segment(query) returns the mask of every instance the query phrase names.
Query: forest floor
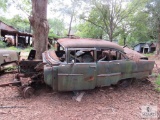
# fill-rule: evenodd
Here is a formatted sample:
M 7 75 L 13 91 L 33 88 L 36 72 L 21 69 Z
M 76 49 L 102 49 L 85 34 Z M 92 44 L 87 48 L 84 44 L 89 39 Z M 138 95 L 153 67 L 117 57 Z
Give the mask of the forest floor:
M 139 120 L 143 119 L 142 115 L 142 107 L 147 105 L 156 106 L 158 110 L 157 111 L 158 116 L 154 120 L 160 119 L 159 114 L 160 116 L 160 94 L 155 89 L 155 77 L 153 77 L 148 80 L 139 80 L 135 81 L 132 85 L 126 88 L 120 87 L 109 87 L 97 88 L 93 90 L 86 90 L 81 102 L 77 102 L 76 100 L 72 99 L 74 93 L 70 92 L 58 92 L 52 91 L 49 87 L 45 86 L 35 92 L 35 93 L 31 98 L 25 99 L 20 96 L 17 87 L 12 87 L 14 86 L 0 88 L 0 120 L 40 120 L 38 119 L 45 120 L 102 120 Z M 14 77 L 14 74 L 4 74 L 0 76 L 0 82 L 7 81 L 12 81 Z M 160 60 L 151 57 L 150 59 L 154 59 L 158 67 L 160 67 Z M 156 73 L 157 71 L 156 64 L 153 72 Z

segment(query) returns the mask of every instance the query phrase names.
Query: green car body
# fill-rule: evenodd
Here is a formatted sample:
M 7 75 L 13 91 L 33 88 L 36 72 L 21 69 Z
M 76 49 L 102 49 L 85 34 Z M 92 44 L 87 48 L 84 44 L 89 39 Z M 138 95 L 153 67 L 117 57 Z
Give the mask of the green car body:
M 109 86 L 113 84 L 117 84 L 121 80 L 132 78 L 139 79 L 143 78 L 147 78 L 152 72 L 154 65 L 155 61 L 145 60 L 141 60 L 135 61 L 128 58 L 122 47 L 114 43 L 103 40 L 87 39 L 72 39 L 66 38 L 57 40 L 57 50 L 53 50 L 47 51 L 43 53 L 43 61 L 46 65 L 44 67 L 44 79 L 45 83 L 53 88 L 53 90 L 61 91 L 65 91 L 84 90 L 93 89 L 96 87 Z

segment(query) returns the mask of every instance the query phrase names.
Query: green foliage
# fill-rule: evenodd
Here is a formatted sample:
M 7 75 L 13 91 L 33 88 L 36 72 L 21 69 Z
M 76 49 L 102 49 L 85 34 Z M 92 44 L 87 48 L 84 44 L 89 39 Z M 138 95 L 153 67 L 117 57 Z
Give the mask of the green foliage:
M 90 0 L 90 4 L 85 4 L 89 2 L 82 0 L 69 0 L 67 3 L 62 0 L 55 1 L 49 0 L 49 4 L 55 6 L 59 6 L 54 8 L 56 13 L 59 12 L 61 16 L 65 19 L 71 18 L 71 15 L 74 15 L 73 23 L 82 11 L 84 14 L 79 17 L 83 19 L 83 23 L 81 23 L 75 27 L 76 31 L 75 35 L 79 36 L 83 38 L 103 38 L 108 39 L 111 37 L 114 39 L 118 39 L 120 45 L 124 45 L 124 39 L 126 39 L 126 44 L 130 46 L 134 46 L 136 44 L 140 42 L 145 42 L 149 40 L 157 39 L 158 35 L 157 29 L 160 23 L 160 0 L 132 0 L 125 5 L 127 6 L 122 5 L 121 0 L 110 0 L 106 2 L 102 0 Z M 50 28 L 49 33 L 49 38 L 57 38 L 65 36 L 65 34 L 68 34 L 64 24 L 65 20 L 55 19 L 50 19 L 48 20 Z M 30 32 L 30 25 L 28 19 L 25 19 L 19 15 L 15 15 L 12 19 L 7 19 L 1 16 L 0 15 L 0 20 L 1 20 L 10 25 L 23 32 Z M 0 10 L 4 10 L 7 9 L 8 5 L 11 4 L 17 8 L 17 9 L 21 10 L 29 15 L 31 11 L 31 0 L 23 0 L 19 1 L 13 0 L 0 0 Z M 5 45 L 0 43 L 0 47 Z M 82 9 L 86 7 L 88 9 Z
M 58 19 L 55 19 L 51 20 L 53 19 L 48 19 L 49 27 L 50 27 L 49 34 L 48 36 L 50 36 L 48 37 L 53 39 L 54 38 L 59 38 L 60 36 L 64 36 L 64 31 L 65 27 L 64 26 L 64 22 L 63 21 Z
M 140 42 L 145 42 L 150 40 L 155 39 L 154 34 L 156 29 L 153 26 L 149 19 L 152 15 L 147 13 L 146 10 L 146 4 L 150 1 L 148 0 L 140 0 L 142 1 L 137 0 L 133 0 L 127 3 L 125 8 L 121 6 L 123 4 L 119 1 L 116 0 L 116 3 L 112 2 L 112 0 L 106 3 L 98 0 L 92 0 L 92 8 L 90 12 L 85 16 L 86 15 L 81 15 L 81 19 L 82 19 L 88 22 L 81 23 L 78 27 L 78 31 L 76 34 L 82 37 L 88 37 L 97 38 L 95 37 L 102 33 L 103 38 L 105 37 L 109 37 L 109 39 L 118 39 L 119 43 L 122 45 L 124 44 L 124 40 L 126 40 L 126 44 L 130 46 L 134 46 L 136 44 Z M 91 23 L 90 24 L 90 25 L 87 24 Z M 121 4 L 116 4 L 119 3 Z
M 0 9 L 6 11 L 7 4 L 7 0 L 0 0 Z
M 118 40 L 118 44 L 122 46 L 124 45 L 124 41 L 123 38 L 121 38 Z
M 102 14 L 98 11 L 97 11 L 95 7 L 90 11 L 88 18 L 84 18 L 86 17 L 83 15 L 80 16 L 81 20 L 82 19 L 86 21 L 82 23 L 77 26 L 77 30 L 76 35 L 81 37 L 83 38 L 87 37 L 85 38 L 95 38 L 102 39 L 105 35 L 106 37 L 106 32 L 105 27 L 101 27 L 105 25 L 104 24 L 102 20 L 102 17 L 99 15 Z
M 66 2 L 63 1 L 65 0 L 57 0 L 51 3 L 49 0 L 50 5 L 55 6 L 57 7 L 52 7 L 52 12 L 54 12 L 54 14 L 59 14 L 59 16 L 57 17 L 61 18 L 59 17 L 63 18 L 66 23 L 67 29 L 68 32 L 64 31 L 66 32 L 66 35 L 70 34 L 70 33 L 72 30 L 73 22 L 75 22 L 79 16 L 79 15 L 82 11 L 83 9 L 84 11 L 83 7 L 85 2 L 88 2 L 85 0 L 69 0 Z
M 142 4 L 140 5 L 134 13 L 135 14 L 130 14 L 127 20 L 129 21 L 130 31 L 127 38 L 127 43 L 131 45 L 132 43 L 132 46 L 136 44 L 136 43 L 143 42 L 151 41 L 156 39 L 158 34 L 157 31 L 158 28 L 157 27 L 159 22 L 156 21 L 159 21 L 158 18 L 160 19 L 160 14 L 159 16 L 160 8 L 160 1 L 158 0 L 143 0 Z M 134 6 L 134 2 L 133 1 L 131 5 Z
M 16 9 L 21 11 L 27 16 L 29 16 L 31 12 L 32 8 L 31 0 L 7 0 L 9 3 L 10 4 L 16 8 Z
M 155 82 L 157 86 L 156 89 L 159 93 L 160 91 L 160 76 L 159 74 Z
M 147 11 L 146 11 L 149 15 L 148 21 L 148 25 L 151 29 L 150 30 L 151 35 L 154 39 L 157 38 L 158 38 L 158 33 L 159 35 L 158 31 L 160 28 L 159 29 L 160 23 L 160 13 L 159 15 L 160 11 L 160 1 L 158 0 L 149 0 L 149 1 L 146 7 Z
M 16 65 L 8 64 L 10 65 L 6 65 L 4 68 L 6 73 L 8 72 L 12 72 L 13 70 L 17 70 L 18 68 L 18 66 Z
M 6 23 L 7 24 L 12 26 L 16 29 L 22 32 L 28 32 L 29 34 L 30 30 L 30 24 L 28 19 L 23 18 L 19 15 L 15 15 L 13 18 L 9 19 L 8 19 L 4 17 L 0 16 L 0 20 Z
M 0 48 L 5 48 L 6 47 L 6 43 L 0 40 Z
M 156 83 L 156 85 L 160 86 L 160 75 L 158 75 L 158 76 L 155 83 Z
M 138 1 L 139 0 L 134 0 L 129 4 L 128 5 L 128 11 L 130 11 L 132 12 L 129 12 L 128 17 L 125 18 L 120 24 L 119 28 L 118 29 L 119 33 L 119 37 L 121 40 L 121 44 L 123 39 L 123 42 L 125 37 L 126 39 L 126 44 L 130 46 L 134 46 L 136 44 L 140 42 L 145 42 L 151 39 L 150 36 L 150 32 L 149 34 L 150 27 L 148 27 L 148 16 L 150 16 L 146 13 L 145 8 L 146 5 L 148 0 L 144 0 Z M 135 8 L 136 6 L 136 10 Z M 132 9 L 133 11 L 131 11 Z
M 25 19 L 20 16 L 21 15 L 17 15 L 15 16 L 11 19 L 10 20 L 10 24 L 20 31 L 25 32 L 29 32 L 30 30 L 29 31 L 30 27 L 30 24 L 28 19 Z
M 56 38 L 60 38 L 60 36 L 56 35 L 52 29 L 50 29 L 49 32 L 48 37 L 51 39 Z
M 107 36 L 109 39 L 111 41 L 119 35 L 119 31 L 117 31 L 117 29 L 120 25 L 121 27 L 121 23 L 128 15 L 128 14 L 131 10 L 129 12 L 128 8 L 125 8 L 125 10 L 122 6 L 122 1 L 115 0 L 117 1 L 111 0 L 106 2 L 97 0 L 92 0 L 92 6 L 93 6 L 88 18 L 87 17 L 87 21 L 99 27 L 103 30 L 104 36 Z
M 150 37 L 148 33 L 149 31 L 149 29 L 147 25 L 148 19 L 148 14 L 147 14 L 144 12 L 140 12 L 142 11 L 138 12 L 135 16 L 131 18 L 131 22 L 130 26 L 132 27 L 131 33 L 132 31 L 131 36 L 132 36 L 137 39 L 137 41 L 141 42 L 145 42 L 149 40 L 147 39 L 150 39 Z
M 80 37 L 83 38 L 95 38 L 100 39 L 101 38 L 102 39 L 103 32 L 102 29 L 96 26 L 91 24 L 91 23 L 86 22 L 83 24 L 79 24 L 76 29 L 77 29 L 77 31 L 75 35 Z

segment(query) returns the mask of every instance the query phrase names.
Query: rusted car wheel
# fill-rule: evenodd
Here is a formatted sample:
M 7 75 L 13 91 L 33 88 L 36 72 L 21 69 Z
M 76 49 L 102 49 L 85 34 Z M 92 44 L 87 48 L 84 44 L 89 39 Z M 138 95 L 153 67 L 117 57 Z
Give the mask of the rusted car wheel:
M 32 96 L 34 92 L 34 89 L 32 87 L 28 86 L 24 88 L 22 92 L 22 96 L 25 98 L 28 98 Z
M 124 79 L 126 80 L 122 80 L 118 82 L 118 86 L 125 88 L 130 86 L 132 83 L 134 79 Z

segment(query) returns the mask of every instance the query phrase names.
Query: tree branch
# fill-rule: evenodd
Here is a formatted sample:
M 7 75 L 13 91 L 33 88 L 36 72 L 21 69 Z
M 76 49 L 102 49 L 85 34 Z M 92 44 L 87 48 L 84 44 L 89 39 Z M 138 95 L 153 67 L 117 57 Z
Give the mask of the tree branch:
M 104 27 L 101 26 L 96 24 L 96 23 L 93 22 L 87 19 L 83 18 L 80 18 L 96 26 L 102 28 L 100 29 L 105 30 Z

